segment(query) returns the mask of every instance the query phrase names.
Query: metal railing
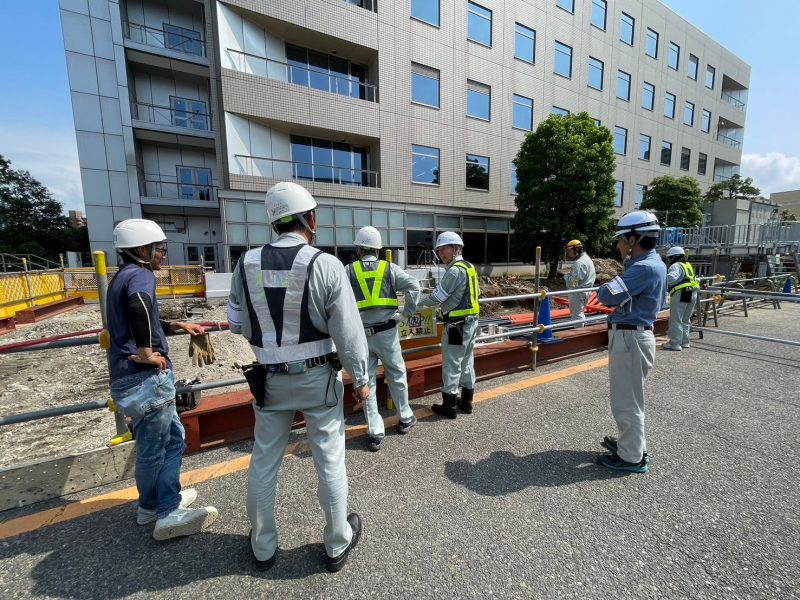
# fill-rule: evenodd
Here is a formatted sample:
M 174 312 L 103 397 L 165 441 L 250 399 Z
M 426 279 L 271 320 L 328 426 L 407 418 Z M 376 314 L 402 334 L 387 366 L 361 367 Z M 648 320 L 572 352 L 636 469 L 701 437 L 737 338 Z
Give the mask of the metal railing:
M 380 187 L 380 173 L 375 171 L 321 164 L 236 154 L 234 156 L 245 175 L 275 178 L 282 178 L 289 177 L 299 180 L 366 187 Z
M 728 136 L 721 133 L 718 133 L 717 137 L 717 141 L 719 141 L 727 145 L 737 148 L 741 147 L 742 142 L 733 138 Z
M 227 48 L 231 61 L 235 63 L 238 71 L 283 81 L 309 88 L 372 102 L 377 102 L 377 86 L 343 75 L 320 71 L 305 66 L 293 64 L 272 59 L 231 48 Z
M 762 250 L 774 247 L 777 244 L 800 244 L 800 222 L 786 222 L 708 226 L 693 228 L 666 228 L 660 232 L 658 247 L 664 247 L 678 245 L 695 248 L 704 247 L 718 247 L 722 249 L 729 249 L 733 247 L 752 247 Z
M 716 183 L 727 181 L 731 179 L 731 176 L 727 176 L 720 174 L 715 174 L 713 177 L 713 181 Z
M 176 109 L 169 106 L 157 105 L 134 100 L 132 103 L 133 119 L 160 125 L 165 125 L 178 127 L 196 131 L 212 131 L 210 113 Z
M 202 32 L 191 32 L 197 35 L 189 35 L 175 31 L 169 31 L 128 21 L 123 21 L 123 34 L 126 39 L 148 46 L 162 49 L 175 51 L 194 56 L 207 57 L 206 43 L 202 38 Z
M 218 186 L 180 183 L 173 180 L 163 178 L 161 179 L 145 179 L 141 180 L 143 185 L 143 196 L 165 199 L 174 199 L 189 200 L 201 202 L 208 201 L 217 201 L 217 196 Z
M 744 111 L 747 105 L 742 101 L 727 93 L 723 91 L 721 94 L 721 98 L 738 109 Z
M 4 272 L 15 271 L 25 271 L 25 261 L 28 269 L 41 270 L 62 268 L 63 264 L 45 258 L 34 254 L 18 254 L 0 253 L 0 271 Z

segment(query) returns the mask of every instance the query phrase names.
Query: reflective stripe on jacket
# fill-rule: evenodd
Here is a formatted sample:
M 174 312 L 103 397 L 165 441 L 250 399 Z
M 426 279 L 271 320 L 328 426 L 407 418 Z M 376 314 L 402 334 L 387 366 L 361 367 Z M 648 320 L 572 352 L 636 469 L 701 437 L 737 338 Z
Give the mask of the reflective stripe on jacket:
M 669 289 L 670 296 L 676 292 L 686 288 L 699 288 L 699 284 L 697 280 L 691 264 L 688 262 L 679 262 L 684 272 L 684 277 L 679 283 Z
M 461 299 L 456 307 L 448 313 L 445 317 L 452 318 L 475 315 L 479 315 L 479 305 L 478 303 L 479 289 L 477 273 L 473 265 L 465 261 L 457 261 L 453 266 L 461 269 L 466 273 L 467 279 L 467 284 Z
M 383 260 L 370 261 L 365 264 L 359 259 L 347 267 L 348 273 L 359 311 L 363 311 L 378 307 L 397 308 L 399 305 L 391 276 L 387 276 L 388 262 Z M 365 270 L 363 266 L 374 267 Z

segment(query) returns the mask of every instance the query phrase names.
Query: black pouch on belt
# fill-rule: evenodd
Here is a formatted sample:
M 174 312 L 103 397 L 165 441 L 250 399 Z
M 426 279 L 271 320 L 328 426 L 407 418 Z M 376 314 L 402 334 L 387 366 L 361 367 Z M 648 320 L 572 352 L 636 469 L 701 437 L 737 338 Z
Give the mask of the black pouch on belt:
M 692 300 L 692 288 L 685 288 L 680 291 L 680 296 L 679 300 L 683 303 L 690 303 Z
M 447 323 L 448 344 L 453 345 L 463 345 L 463 331 L 464 321 L 453 322 Z
M 267 371 L 266 366 L 256 363 L 243 367 L 243 373 L 247 381 L 249 388 L 258 407 L 263 408 L 265 400 L 265 392 Z

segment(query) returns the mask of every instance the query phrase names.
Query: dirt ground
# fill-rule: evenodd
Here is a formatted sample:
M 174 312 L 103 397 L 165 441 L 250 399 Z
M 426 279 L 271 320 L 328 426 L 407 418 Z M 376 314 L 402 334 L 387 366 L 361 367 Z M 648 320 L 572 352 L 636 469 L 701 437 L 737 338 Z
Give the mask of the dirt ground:
M 5 416 L 59 406 L 106 400 L 108 396 L 108 373 L 104 351 L 95 344 L 70 348 L 0 355 L 0 414 Z M 114 415 L 107 410 L 99 409 L 71 415 L 0 427 L 0 467 L 36 461 L 44 458 L 76 453 L 102 447 L 115 433 Z M 188 353 L 189 335 L 170 336 L 170 357 L 173 363 L 176 379 L 192 379 L 198 376 L 203 383 L 242 377 L 238 365 L 252 362 L 252 352 L 244 337 L 226 332 L 211 333 L 217 359 L 216 363 L 202 367 L 192 366 Z M 0 346 L 19 341 L 36 339 L 101 327 L 101 319 L 98 304 L 91 304 L 32 325 L 22 325 L 12 334 L 0 337 Z M 189 318 L 202 321 L 226 321 L 225 306 L 208 307 L 203 300 L 159 300 L 162 317 L 168 319 Z M 481 280 L 481 297 L 493 297 L 533 293 L 534 281 L 516 277 Z M 608 281 L 622 269 L 618 262 L 595 260 L 599 282 Z M 488 316 L 522 308 L 530 309 L 531 303 L 523 302 L 515 305 L 494 303 L 482 305 L 482 314 Z M 551 290 L 564 289 L 562 279 L 541 282 Z

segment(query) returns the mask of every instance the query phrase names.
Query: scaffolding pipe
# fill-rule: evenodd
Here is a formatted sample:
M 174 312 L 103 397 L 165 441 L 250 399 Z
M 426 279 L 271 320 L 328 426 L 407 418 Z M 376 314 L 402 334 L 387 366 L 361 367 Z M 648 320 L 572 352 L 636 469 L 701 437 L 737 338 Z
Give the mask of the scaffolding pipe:
M 106 409 L 108 406 L 106 401 L 95 401 L 86 403 L 51 408 L 8 416 L 0 416 L 0 426 L 16 424 L 36 420 L 53 417 L 100 409 Z
M 740 289 L 735 288 L 731 289 L 721 289 L 709 287 L 701 292 L 708 294 L 717 295 L 724 295 L 732 298 L 751 297 L 761 299 L 777 301 L 797 302 L 800 301 L 800 294 L 785 294 L 778 292 L 758 290 Z
M 740 337 L 762 341 L 772 342 L 795 346 L 800 346 L 800 342 L 769 337 L 722 330 L 715 328 L 711 328 L 692 326 L 691 331 L 703 331 L 738 337 Z

